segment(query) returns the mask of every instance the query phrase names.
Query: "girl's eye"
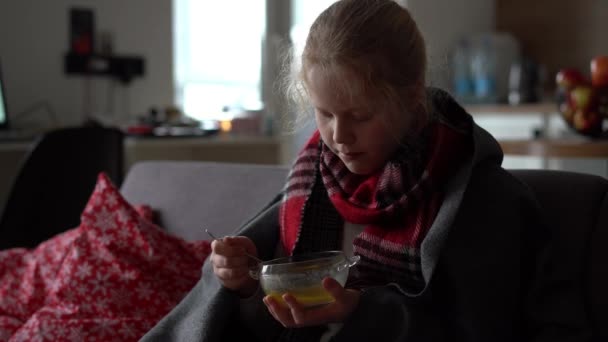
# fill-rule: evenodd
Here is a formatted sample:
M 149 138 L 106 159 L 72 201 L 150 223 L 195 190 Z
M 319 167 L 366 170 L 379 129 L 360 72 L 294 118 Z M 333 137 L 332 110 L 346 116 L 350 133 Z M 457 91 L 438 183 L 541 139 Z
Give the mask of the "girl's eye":
M 334 116 L 330 113 L 326 111 L 320 110 L 316 109 L 318 110 L 316 110 L 319 115 L 325 118 L 330 118 Z
M 357 122 L 364 122 L 368 121 L 372 118 L 372 114 L 368 113 L 361 113 L 363 114 L 358 114 L 354 116 L 354 120 Z

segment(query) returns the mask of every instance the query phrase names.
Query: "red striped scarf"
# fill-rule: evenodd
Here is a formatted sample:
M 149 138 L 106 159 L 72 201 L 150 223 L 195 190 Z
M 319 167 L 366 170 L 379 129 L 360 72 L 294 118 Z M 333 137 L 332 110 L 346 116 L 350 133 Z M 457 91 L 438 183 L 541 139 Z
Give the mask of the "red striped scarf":
M 421 243 L 436 216 L 444 196 L 442 186 L 466 152 L 466 135 L 442 123 L 434 123 L 427 132 L 424 153 L 417 172 L 411 151 L 406 148 L 400 148 L 385 166 L 373 174 L 364 176 L 351 173 L 340 159 L 322 142 L 319 132 L 315 132 L 299 154 L 288 177 L 280 213 L 281 239 L 285 251 L 291 255 L 320 250 L 340 249 L 344 221 L 365 225 L 365 229 L 353 242 L 353 252 L 362 258 L 357 267 L 356 279 L 349 279 L 349 286 L 359 288 L 395 282 L 412 290 L 420 289 L 424 284 L 421 271 L 420 252 Z

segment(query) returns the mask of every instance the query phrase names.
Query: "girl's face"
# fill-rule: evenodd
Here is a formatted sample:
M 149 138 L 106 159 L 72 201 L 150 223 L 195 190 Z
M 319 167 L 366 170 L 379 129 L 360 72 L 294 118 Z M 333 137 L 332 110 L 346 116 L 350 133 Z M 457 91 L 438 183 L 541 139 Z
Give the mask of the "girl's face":
M 328 73 L 313 65 L 306 74 L 308 90 L 311 101 L 315 109 L 315 119 L 322 138 L 327 146 L 340 158 L 351 172 L 362 175 L 368 175 L 383 167 L 396 150 L 403 138 L 413 133 L 412 118 L 395 104 L 386 103 L 386 100 L 379 100 L 381 97 L 365 93 L 361 84 L 361 79 L 348 68 L 335 68 Z

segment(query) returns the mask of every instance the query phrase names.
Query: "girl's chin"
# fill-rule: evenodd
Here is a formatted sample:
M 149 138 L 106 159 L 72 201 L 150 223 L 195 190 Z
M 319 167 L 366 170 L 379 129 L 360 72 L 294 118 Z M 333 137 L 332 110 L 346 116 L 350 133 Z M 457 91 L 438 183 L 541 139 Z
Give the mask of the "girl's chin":
M 377 168 L 369 164 L 362 161 L 349 161 L 342 159 L 342 160 L 349 171 L 354 174 L 361 175 L 363 176 L 372 174 Z

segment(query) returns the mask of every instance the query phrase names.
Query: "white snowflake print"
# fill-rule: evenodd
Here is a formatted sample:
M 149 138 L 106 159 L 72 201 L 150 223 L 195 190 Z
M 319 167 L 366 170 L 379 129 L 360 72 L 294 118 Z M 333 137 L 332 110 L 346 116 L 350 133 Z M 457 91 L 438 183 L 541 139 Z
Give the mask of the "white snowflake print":
M 107 230 L 116 229 L 116 225 L 114 221 L 114 215 L 104 207 L 103 207 L 94 215 L 95 217 L 95 221 L 94 225 L 98 228 L 102 230 Z
M 114 238 L 111 234 L 105 233 L 103 234 L 101 234 L 98 240 L 102 245 L 107 246 L 114 240 Z
M 93 312 L 94 307 L 94 303 L 92 301 L 85 299 L 83 299 L 78 305 L 79 307 L 79 311 L 83 313 L 89 313 Z
M 118 263 L 112 263 L 108 271 L 110 273 L 118 276 L 119 278 L 122 274 L 123 270 L 120 264 Z
M 92 209 L 96 210 L 102 205 L 103 201 L 103 199 L 101 195 L 98 195 L 94 197 L 92 202 L 93 202 L 92 208 L 93 206 L 94 208 Z
M 70 329 L 71 329 L 67 336 L 67 340 L 69 341 L 76 342 L 80 342 L 85 340 L 83 332 L 81 328 L 75 326 L 71 326 Z
M 128 250 L 131 246 L 132 242 L 131 239 L 127 238 L 128 237 L 124 237 L 117 240 L 116 243 L 117 247 L 121 250 Z
M 97 312 L 101 313 L 106 312 L 108 308 L 108 304 L 106 300 L 101 300 L 101 299 L 96 302 L 92 304 L 93 309 Z
M 26 295 L 30 295 L 34 293 L 35 289 L 36 288 L 34 283 L 35 279 L 31 279 L 31 277 L 27 277 L 21 284 L 21 291 L 23 291 Z
M 66 291 L 66 293 L 62 296 L 64 297 L 66 302 L 71 303 L 76 303 L 77 301 L 77 296 L 76 292 L 72 291 Z
M 136 291 L 137 295 L 137 297 L 143 300 L 149 300 L 154 292 L 154 291 L 144 284 L 142 283 L 143 284 L 139 284 L 135 291 Z
M 112 254 L 112 252 L 107 248 L 103 248 L 103 247 L 99 249 L 97 257 L 98 257 L 100 262 L 105 264 L 110 263 L 116 258 L 116 256 Z
M 118 332 L 121 337 L 128 339 L 132 339 L 136 337 L 137 337 L 137 332 L 134 327 L 131 326 L 130 322 L 126 321 L 128 322 L 123 321 L 122 323 L 121 321 L 121 326 Z
M 54 294 L 58 292 L 62 287 L 62 279 L 60 278 L 56 278 L 52 283 L 49 288 L 49 292 L 52 294 Z
M 72 252 L 69 257 L 70 260 L 67 260 L 74 263 L 78 263 L 84 253 L 80 245 L 76 245 L 78 246 L 72 250 Z
M 110 274 L 103 272 L 99 271 L 96 272 L 94 277 L 92 277 L 89 281 L 91 292 L 94 295 L 106 296 L 108 293 L 108 287 L 112 284 L 109 282 Z
M 102 194 L 108 187 L 108 183 L 104 180 L 100 181 L 98 181 L 94 190 L 94 193 Z
M 76 277 L 80 278 L 80 280 L 84 280 L 86 278 L 91 276 L 92 272 L 92 267 L 86 262 L 82 262 L 82 264 L 78 265 L 76 271 Z
M 122 309 L 129 308 L 130 304 L 129 303 L 132 296 L 132 295 L 131 291 L 127 288 L 123 286 L 121 286 L 112 291 L 111 289 L 111 295 L 113 299 L 114 304 L 119 308 Z
M 131 230 L 128 226 L 122 226 L 118 231 L 118 238 L 121 240 L 129 240 L 133 234 Z
M 75 291 L 80 297 L 84 297 L 89 291 L 89 287 L 84 284 L 75 284 Z
M 17 266 L 15 266 L 17 267 L 11 270 L 9 267 L 9 272 L 11 272 L 15 279 L 21 279 L 25 276 L 26 270 L 26 268 L 21 265 Z
M 40 325 L 40 336 L 42 341 L 55 341 L 57 340 L 55 324 L 51 323 L 47 321 L 42 321 Z
M 123 273 L 123 277 L 124 281 L 128 282 L 137 279 L 139 274 L 140 273 L 135 270 L 128 270 Z
M 108 193 L 107 197 L 105 202 L 107 207 L 113 207 L 117 204 L 118 200 L 116 195 L 113 193 Z
M 4 296 L 0 296 L 0 307 L 12 308 L 16 308 L 18 304 L 17 299 L 18 298 L 13 296 L 7 295 L 2 295 Z M 1 291 L 0 294 L 2 294 Z
M 124 228 L 123 226 L 127 225 L 127 223 L 131 221 L 131 218 L 130 213 L 129 213 L 124 209 L 121 208 L 116 211 L 115 210 L 116 217 L 117 215 L 117 220 L 119 224 L 119 228 Z
M 133 241 L 134 246 L 138 248 L 142 248 L 145 244 L 145 240 L 143 239 L 141 235 L 136 235 Z
M 87 230 L 86 234 L 91 242 L 97 240 L 102 233 L 97 230 Z
M 42 279 L 52 279 L 55 275 L 57 271 L 56 267 L 50 267 L 46 265 L 42 265 L 40 268 L 40 275 Z
M 95 209 L 95 207 L 93 206 L 88 206 L 84 209 L 84 213 L 86 214 L 90 214 L 89 215 L 93 213 L 94 213 Z
M 66 327 L 62 325 L 58 324 L 55 328 L 57 338 L 60 339 L 66 339 L 68 335 L 68 331 Z
M 46 256 L 47 256 L 47 259 L 50 264 L 55 264 L 61 261 L 65 255 L 63 252 L 67 247 L 67 244 L 59 247 L 60 248 L 55 248 L 49 252 Z
M 143 318 L 150 315 L 150 313 L 151 309 L 146 307 L 147 308 L 141 307 L 136 307 L 133 312 L 133 317 L 139 318 Z

